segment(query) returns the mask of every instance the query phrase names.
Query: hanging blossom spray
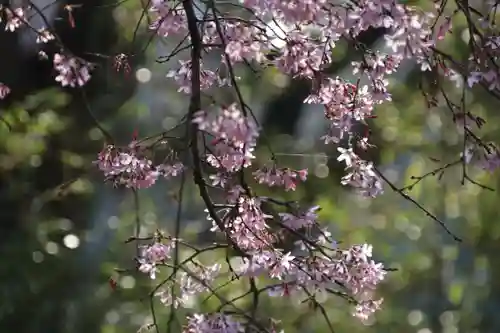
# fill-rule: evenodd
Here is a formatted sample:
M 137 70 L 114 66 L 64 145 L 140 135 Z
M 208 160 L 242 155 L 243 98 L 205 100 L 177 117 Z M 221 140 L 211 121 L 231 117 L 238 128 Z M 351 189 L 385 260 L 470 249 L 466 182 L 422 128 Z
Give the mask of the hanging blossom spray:
M 255 184 L 283 191 L 294 191 L 309 178 L 307 169 L 296 170 L 281 164 L 264 136 L 252 110 L 243 98 L 235 71 L 236 66 L 250 66 L 253 72 L 272 66 L 284 75 L 310 81 L 313 88 L 303 103 L 322 105 L 328 129 L 318 140 L 335 147 L 338 153 L 337 161 L 346 167 L 341 183 L 368 199 L 384 194 L 384 187 L 389 187 L 422 210 L 456 239 L 440 220 L 406 193 L 425 175 L 409 186 L 398 190 L 373 163 L 363 157 L 371 147 L 367 120 L 376 118 L 375 107 L 392 101 L 388 80 L 404 60 L 411 59 L 424 71 L 430 71 L 459 87 L 470 88 L 477 86 L 500 99 L 500 76 L 499 72 L 500 38 L 494 19 L 498 4 L 494 1 L 486 2 L 487 12 L 474 8 L 475 20 L 470 19 L 472 9 L 463 3 L 446 13 L 440 1 L 435 1 L 435 9 L 425 12 L 394 0 L 362 0 L 339 3 L 323 0 L 242 0 L 235 6 L 246 9 L 244 18 L 219 9 L 214 1 L 204 2 L 206 9 L 201 16 L 196 14 L 194 1 L 153 0 L 147 10 L 152 22 L 149 27 L 159 38 L 184 40 L 162 62 L 179 55 L 178 66 L 166 74 L 190 103 L 181 127 L 186 129 L 183 135 L 170 135 L 173 130 L 142 139 L 135 138 L 123 147 L 108 142 L 94 162 L 108 183 L 131 189 L 136 197 L 138 191 L 152 186 L 161 179 L 168 181 L 178 180 L 182 183 L 177 200 L 182 204 L 182 189 L 187 179 L 192 179 L 205 206 L 206 222 L 211 231 L 226 240 L 200 249 L 176 235 L 169 236 L 160 231 L 149 237 L 134 236 L 129 241 L 143 241 L 137 246 L 136 269 L 147 275 L 155 284 L 153 296 L 170 309 L 187 308 L 193 298 L 205 294 L 219 299 L 221 305 L 216 311 L 208 313 L 191 312 L 184 321 L 183 332 L 195 333 L 279 332 L 279 318 L 270 321 L 255 315 L 261 297 L 288 297 L 324 310 L 321 299 L 339 296 L 352 306 L 352 315 L 364 320 L 382 307 L 383 300 L 377 295 L 378 288 L 387 276 L 388 269 L 373 258 L 371 244 L 356 244 L 341 248 L 318 218 L 319 206 L 303 207 L 299 203 L 261 196 L 255 189 Z M 486 122 L 452 101 L 442 90 L 458 130 L 463 136 L 464 148 L 456 161 L 436 170 L 440 172 L 451 166 L 462 165 L 464 180 L 475 183 L 466 172 L 469 165 L 493 172 L 500 165 L 499 150 L 494 143 L 484 142 L 474 132 Z M 61 49 L 51 55 L 56 80 L 62 87 L 79 88 L 88 83 L 95 66 L 67 50 L 55 32 L 43 27 L 37 31 L 39 45 L 54 43 Z M 469 29 L 478 33 L 469 45 L 471 56 L 463 67 L 441 48 L 439 43 L 453 32 L 452 19 L 458 15 L 466 15 Z M 360 60 L 351 63 L 354 82 L 327 73 L 336 44 L 342 40 L 348 40 L 360 54 Z M 227 300 L 216 290 L 216 280 L 229 284 L 238 281 L 247 282 L 250 290 L 246 295 L 251 301 L 254 310 L 242 310 L 234 304 L 241 296 Z M 5 31 L 11 32 L 30 27 L 26 19 L 27 8 L 13 8 L 0 6 Z M 386 52 L 373 51 L 358 41 L 360 34 L 372 28 L 385 28 Z M 202 104 L 202 96 L 210 96 L 213 89 L 232 89 L 236 100 L 226 105 L 212 97 L 212 104 Z M 198 258 L 204 251 L 226 250 L 226 267 L 219 263 L 204 264 Z M 269 162 L 259 166 L 256 157 L 259 142 L 273 156 Z M 129 56 L 121 53 L 115 57 L 115 68 L 130 71 Z M 440 103 L 431 92 L 421 88 L 429 109 Z M 203 61 L 208 54 L 220 57 L 217 68 L 208 68 Z M 8 83 L 0 83 L 0 99 L 8 98 L 10 91 Z M 182 261 L 179 256 L 179 248 L 191 249 L 195 254 Z M 159 147 L 168 152 L 160 160 L 155 153 Z M 113 290 L 119 287 L 114 276 L 109 282 Z M 145 327 L 159 329 L 156 319 Z M 70 26 L 76 26 L 75 18 L 69 14 Z M 326 321 L 330 325 L 327 312 L 322 311 Z M 239 258 L 239 265 L 234 265 L 233 258 Z

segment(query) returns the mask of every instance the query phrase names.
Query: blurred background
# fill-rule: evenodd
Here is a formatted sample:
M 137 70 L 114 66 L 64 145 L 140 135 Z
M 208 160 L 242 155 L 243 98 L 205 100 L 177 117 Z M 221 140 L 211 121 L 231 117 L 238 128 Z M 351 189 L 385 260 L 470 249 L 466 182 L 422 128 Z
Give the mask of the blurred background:
M 133 268 L 134 245 L 123 243 L 134 231 L 133 193 L 103 183 L 103 177 L 91 164 L 106 140 L 95 126 L 94 117 L 110 132 L 117 144 L 128 144 L 135 129 L 141 137 L 157 133 L 174 126 L 187 110 L 186 96 L 176 92 L 177 86 L 165 76 L 176 64 L 175 57 L 167 64 L 157 60 L 175 47 L 179 40 L 173 37 L 153 39 L 141 10 L 146 1 L 89 0 L 74 9 L 75 28 L 70 28 L 63 2 L 35 2 L 44 11 L 65 44 L 72 52 L 97 64 L 91 80 L 83 91 L 62 89 L 55 83 L 51 61 L 39 61 L 35 36 L 28 31 L 13 33 L 0 32 L 0 81 L 11 87 L 12 93 L 0 103 L 0 115 L 10 126 L 0 123 L 0 332 L 37 333 L 135 332 L 152 320 L 147 295 L 154 284 L 145 276 L 133 273 L 115 276 L 114 268 Z M 285 199 L 298 199 L 305 205 L 316 203 L 322 207 L 321 221 L 330 228 L 336 240 L 349 244 L 366 242 L 373 244 L 375 258 L 398 270 L 390 273 L 382 287 L 383 309 L 368 323 L 361 323 L 349 315 L 349 308 L 341 299 L 329 298 L 325 306 L 337 332 L 500 333 L 500 224 L 498 220 L 499 191 L 482 190 L 473 184 L 460 185 L 461 168 L 449 169 L 442 178 L 428 177 L 412 189 L 411 195 L 446 223 L 448 227 L 465 241 L 457 243 L 429 218 L 389 189 L 377 199 L 361 199 L 339 183 L 344 168 L 336 162 L 336 149 L 319 141 L 327 126 L 321 107 L 301 104 L 311 87 L 307 82 L 289 79 L 269 67 L 258 77 L 243 67 L 238 70 L 242 92 L 261 122 L 282 166 L 310 169 L 310 178 L 294 193 L 285 193 Z M 371 157 L 391 180 L 401 187 L 412 183 L 411 176 L 419 176 L 459 157 L 463 141 L 444 106 L 428 109 L 418 89 L 419 83 L 430 79 L 409 61 L 391 79 L 394 103 L 380 106 L 372 123 L 372 141 L 378 146 L 371 151 Z M 159 228 L 173 234 L 179 182 L 161 182 L 139 194 L 141 235 L 147 235 Z M 281 319 L 285 332 L 328 332 L 328 327 L 318 310 L 278 298 L 262 297 L 258 314 Z M 480 90 L 467 92 L 467 109 L 488 121 L 480 133 L 486 141 L 500 142 L 500 102 Z M 182 238 L 203 242 L 201 235 L 209 226 L 196 191 L 188 184 L 183 196 L 185 210 L 182 215 Z M 466 60 L 468 37 L 465 18 L 456 15 L 453 21 L 453 30 L 440 45 L 460 60 Z M 334 54 L 335 62 L 329 70 L 333 74 L 352 79 L 350 62 L 357 58 L 354 51 L 339 42 Z M 471 168 L 470 175 L 479 182 L 493 188 L 500 188 L 499 176 Z M 370 30 L 359 39 L 374 49 L 384 50 L 383 31 Z M 121 52 L 130 56 L 130 74 L 117 72 L 112 68 L 113 57 Z M 204 304 L 192 303 L 193 310 L 204 311 L 218 307 L 217 300 L 211 299 Z M 224 253 L 215 252 L 204 256 L 205 263 L 224 262 Z M 245 291 L 243 283 L 222 290 L 223 295 L 235 295 Z M 450 83 L 445 88 L 456 101 L 460 100 L 461 88 Z M 217 91 L 218 98 L 230 102 L 234 96 L 226 91 Z M 157 304 L 157 314 L 163 323 L 169 311 Z M 269 155 L 263 148 L 256 165 L 268 162 Z M 117 278 L 118 288 L 114 291 L 108 286 L 111 275 Z M 208 67 L 217 65 L 218 57 L 205 60 Z M 414 2 L 426 9 L 429 1 Z M 179 318 L 190 311 L 182 310 Z M 269 194 L 263 187 L 259 193 Z

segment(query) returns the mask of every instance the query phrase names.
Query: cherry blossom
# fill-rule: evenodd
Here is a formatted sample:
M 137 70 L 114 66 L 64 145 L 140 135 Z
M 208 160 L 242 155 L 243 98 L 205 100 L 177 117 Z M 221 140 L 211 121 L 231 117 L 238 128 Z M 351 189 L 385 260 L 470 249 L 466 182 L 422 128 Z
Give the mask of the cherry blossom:
M 166 245 L 159 242 L 155 242 L 154 244 L 143 247 L 141 251 L 141 256 L 137 259 L 139 264 L 139 270 L 150 275 L 151 279 L 156 279 L 156 274 L 159 270 L 157 265 L 163 263 L 171 257 L 171 252 L 175 246 L 175 242 L 171 242 L 170 244 Z
M 153 185 L 161 175 L 166 178 L 178 176 L 183 171 L 184 167 L 181 162 L 175 162 L 171 164 L 166 164 L 154 165 L 152 161 L 147 158 L 134 141 L 128 147 L 120 148 L 110 145 L 106 146 L 100 153 L 96 162 L 98 167 L 104 174 L 107 180 L 112 182 L 116 185 L 122 185 L 126 187 L 136 189 L 147 188 Z
M 173 7 L 170 5 L 174 3 L 164 0 L 156 0 L 151 2 L 152 6 L 151 5 L 150 11 L 156 15 L 156 19 L 150 24 L 150 29 L 155 31 L 161 36 L 166 37 L 170 34 L 179 34 L 187 32 L 187 24 L 184 11 L 182 7 L 178 4 Z
M 217 115 L 203 111 L 198 111 L 193 120 L 198 126 L 199 130 L 203 131 L 211 135 L 213 139 L 211 153 L 207 153 L 207 162 L 216 168 L 219 168 L 231 173 L 250 166 L 251 162 L 254 157 L 253 153 L 258 135 L 258 128 L 252 119 L 245 117 L 242 111 L 234 103 L 229 106 L 221 108 Z
M 47 43 L 55 39 L 55 37 L 49 30 L 45 28 L 42 28 L 38 30 L 38 34 L 37 36 L 36 43 Z
M 10 92 L 10 88 L 6 85 L 0 82 L 0 99 L 4 99 Z
M 216 313 L 211 315 L 199 314 L 194 314 L 188 317 L 188 323 L 184 329 L 182 333 L 241 333 L 245 331 L 244 326 L 230 316 L 220 313 Z
M 167 78 L 173 78 L 179 86 L 178 91 L 190 94 L 191 90 L 190 86 L 192 73 L 191 70 L 191 62 L 187 61 L 179 60 L 180 66 L 177 70 L 172 70 L 167 73 Z M 208 70 L 202 69 L 201 76 L 201 89 L 204 90 L 211 88 L 218 81 L 222 87 L 223 81 L 219 78 L 215 72 Z
M 314 206 L 305 211 L 300 213 L 296 215 L 288 213 L 281 213 L 279 214 L 283 221 L 283 222 L 287 227 L 295 230 L 312 226 L 316 224 L 318 217 L 316 213 L 320 208 L 319 206 Z
M 8 31 L 13 32 L 17 29 L 18 29 L 25 24 L 25 12 L 23 8 L 17 7 L 19 8 L 16 8 L 12 11 L 11 9 L 7 8 L 4 9 L 4 13 L 6 14 L 6 18 L 5 31 Z M 1 18 L 0 21 L 1 23 Z
M 60 83 L 63 87 L 67 86 L 74 87 L 80 87 L 86 84 L 91 78 L 90 73 L 90 66 L 83 63 L 77 58 L 71 57 L 56 53 L 53 60 L 54 68 L 57 72 L 56 81 Z
M 268 248 L 276 241 L 276 237 L 272 233 L 266 221 L 274 217 L 262 211 L 261 204 L 261 200 L 257 198 L 253 198 L 243 194 L 237 199 L 235 208 L 221 211 L 224 224 L 224 231 L 228 232 L 229 237 L 242 249 L 247 250 L 254 250 Z M 212 220 L 213 226 L 212 231 L 222 231 L 219 226 Z
M 306 169 L 297 171 L 286 168 L 279 169 L 273 166 L 272 168 L 263 167 L 253 173 L 256 180 L 261 184 L 265 184 L 271 187 L 274 186 L 283 186 L 286 191 L 292 190 L 292 191 L 296 189 L 296 186 L 299 181 L 306 181 L 308 173 Z

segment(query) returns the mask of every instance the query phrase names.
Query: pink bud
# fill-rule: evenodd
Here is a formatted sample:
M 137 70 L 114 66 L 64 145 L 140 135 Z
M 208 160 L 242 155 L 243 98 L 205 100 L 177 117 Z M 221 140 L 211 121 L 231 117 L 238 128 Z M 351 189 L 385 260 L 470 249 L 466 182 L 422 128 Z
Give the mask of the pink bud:
M 449 32 L 452 26 L 451 19 L 452 18 L 447 18 L 440 26 L 438 30 L 437 37 L 438 40 L 443 40 L 447 32 Z

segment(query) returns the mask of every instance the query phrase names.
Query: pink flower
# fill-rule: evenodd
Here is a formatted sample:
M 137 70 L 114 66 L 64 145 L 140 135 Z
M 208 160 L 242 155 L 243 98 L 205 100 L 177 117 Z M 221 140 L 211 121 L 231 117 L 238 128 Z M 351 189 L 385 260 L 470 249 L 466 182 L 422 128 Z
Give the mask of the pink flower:
M 179 86 L 178 92 L 183 92 L 187 94 L 191 94 L 191 79 L 192 75 L 191 66 L 191 61 L 187 61 L 179 60 L 181 66 L 175 70 L 170 70 L 167 74 L 167 78 L 173 78 Z M 212 87 L 215 83 L 219 82 L 219 79 L 215 72 L 209 70 L 203 69 L 203 65 L 201 62 L 200 66 L 202 67 L 200 81 L 201 79 L 201 89 L 206 90 Z
M 376 301 L 372 300 L 362 301 L 358 303 L 359 304 L 355 306 L 355 309 L 352 315 L 362 320 L 366 320 L 367 319 L 375 312 L 380 309 L 383 299 L 380 299 Z
M 283 186 L 286 191 L 295 190 L 298 181 L 305 181 L 307 178 L 307 169 L 297 171 L 286 168 L 280 169 L 273 167 L 271 168 L 264 167 L 254 172 L 253 174 L 256 180 L 261 184 L 265 184 L 271 187 L 274 186 Z
M 7 21 L 5 27 L 5 31 L 8 31 L 13 32 L 17 29 L 24 25 L 25 19 L 26 21 L 24 10 L 21 8 L 15 8 L 13 13 L 9 8 L 4 9 L 7 19 Z
M 45 28 L 42 28 L 38 30 L 38 34 L 37 36 L 36 43 L 47 43 L 55 39 L 55 37 L 49 30 Z
M 156 17 L 153 22 L 150 26 L 150 29 L 155 31 L 159 36 L 166 37 L 170 35 L 176 35 L 185 34 L 187 30 L 187 22 L 184 11 L 182 6 L 177 5 L 173 6 L 169 1 L 156 0 L 151 2 L 152 4 L 150 11 L 155 14 Z
M 0 99 L 4 99 L 10 92 L 10 88 L 4 84 L 2 83 L 0 83 Z
M 175 242 L 172 242 L 167 245 L 157 242 L 150 245 L 141 248 L 141 256 L 137 259 L 139 264 L 139 269 L 141 272 L 149 274 L 151 279 L 155 279 L 158 271 L 157 265 L 163 263 L 171 257 L 171 252 L 175 247 Z
M 228 107 L 223 107 L 216 113 L 209 114 L 204 111 L 198 111 L 193 120 L 198 126 L 199 130 L 206 132 L 215 138 L 211 150 L 213 153 L 207 155 L 207 162 L 214 167 L 230 173 L 236 172 L 251 165 L 251 161 L 254 157 L 253 153 L 258 135 L 257 127 L 253 119 L 244 116 L 242 112 L 237 108 L 236 104 L 232 104 Z
M 184 327 L 183 333 L 241 333 L 245 331 L 243 326 L 238 322 L 234 320 L 231 316 L 220 313 L 216 313 L 211 315 L 198 314 L 194 314 L 188 317 L 188 324 Z
M 183 165 L 179 162 L 172 164 L 153 165 L 153 162 L 144 156 L 133 143 L 126 148 L 118 148 L 112 145 L 108 145 L 99 154 L 96 163 L 98 167 L 104 174 L 106 180 L 111 181 L 116 185 L 122 185 L 129 188 L 134 188 L 138 189 L 151 187 L 157 181 L 158 177 L 162 176 L 166 178 L 174 177 L 180 174 L 184 169 Z
M 316 213 L 320 208 L 319 206 L 315 206 L 310 208 L 306 211 L 298 215 L 299 216 L 288 213 L 281 213 L 279 214 L 282 219 L 284 224 L 289 228 L 296 230 L 313 226 L 316 224 L 317 217 Z
M 63 87 L 67 86 L 74 87 L 80 87 L 86 84 L 90 79 L 90 66 L 84 63 L 80 60 L 76 58 L 72 57 L 67 57 L 56 52 L 53 59 L 54 67 L 58 74 L 55 79 L 58 83 L 59 81 Z

